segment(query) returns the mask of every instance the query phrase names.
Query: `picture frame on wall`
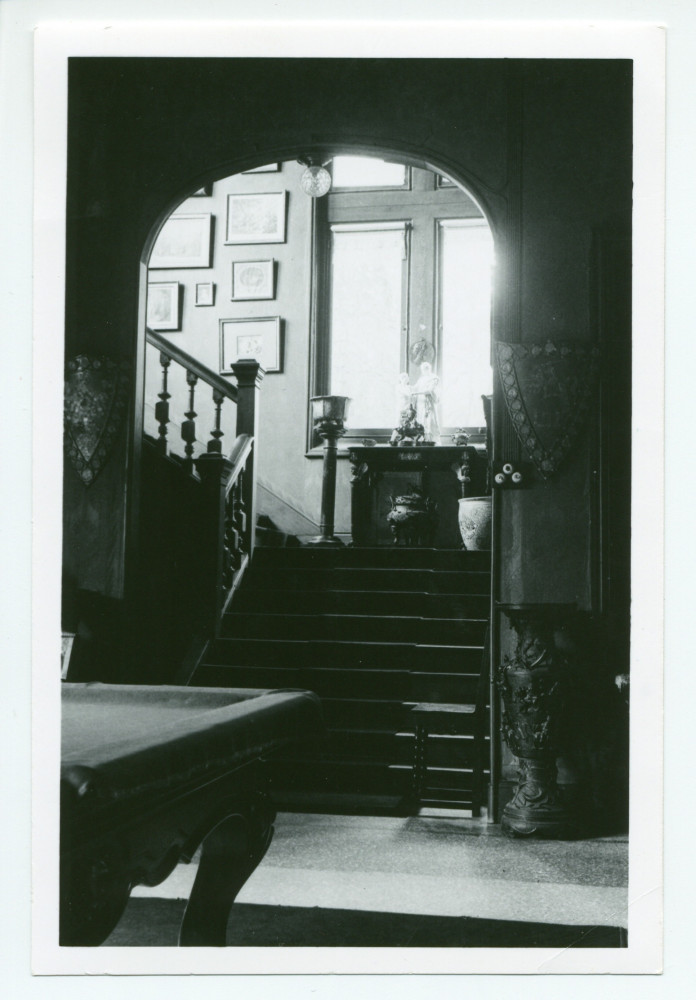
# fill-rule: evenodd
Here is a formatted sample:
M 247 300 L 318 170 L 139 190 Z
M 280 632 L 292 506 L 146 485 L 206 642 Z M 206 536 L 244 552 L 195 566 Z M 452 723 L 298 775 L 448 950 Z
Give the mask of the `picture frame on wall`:
M 281 373 L 282 367 L 281 318 L 277 317 L 261 317 L 226 319 L 220 320 L 220 373 L 225 374 L 232 374 L 232 364 L 241 359 L 252 358 L 258 361 L 266 373 Z
M 246 171 L 242 171 L 243 174 L 267 173 L 272 172 L 279 172 L 280 168 L 280 163 L 272 163 L 250 169 Z
M 208 306 L 213 306 L 215 302 L 215 282 L 206 282 L 204 283 L 197 283 L 195 287 L 195 307 Z
M 279 192 L 263 192 L 240 194 L 229 194 L 227 198 L 227 212 L 225 244 L 232 245 L 271 243 L 285 243 L 287 191 Z
M 211 266 L 212 252 L 212 215 L 208 213 L 192 213 L 188 214 L 174 214 L 165 222 L 154 246 L 149 263 L 149 269 L 198 268 L 206 268 Z
M 147 326 L 154 331 L 178 331 L 180 327 L 180 282 L 153 282 L 148 284 L 147 307 Z
M 269 259 L 232 261 L 231 299 L 236 301 L 249 300 L 275 299 L 275 259 Z

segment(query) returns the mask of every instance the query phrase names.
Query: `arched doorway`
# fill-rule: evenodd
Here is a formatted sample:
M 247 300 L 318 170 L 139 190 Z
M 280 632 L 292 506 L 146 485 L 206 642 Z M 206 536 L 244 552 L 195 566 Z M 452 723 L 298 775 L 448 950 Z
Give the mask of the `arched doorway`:
M 180 204 L 149 242 L 148 326 L 218 375 L 229 376 L 231 361 L 259 350 L 267 374 L 264 381 L 257 470 L 262 498 L 259 509 L 282 533 L 303 537 L 317 532 L 321 469 L 308 420 L 308 396 L 329 392 L 356 396 L 375 372 L 374 361 L 362 357 L 391 322 L 388 347 L 377 356 L 391 359 L 362 400 L 378 400 L 376 419 L 352 423 L 353 444 L 368 438 L 386 444 L 398 418 L 396 388 L 400 371 L 416 386 L 423 367 L 431 367 L 443 388 L 436 407 L 445 415 L 435 423 L 438 445 L 467 430 L 472 454 L 485 456 L 487 440 L 482 397 L 490 398 L 490 279 L 492 242 L 488 220 L 476 201 L 449 176 L 408 158 L 372 159 L 375 164 L 397 168 L 394 177 L 356 176 L 355 169 L 369 161 L 346 149 L 334 159 L 332 192 L 325 200 L 307 198 L 300 188 L 303 165 L 296 160 L 264 163 L 200 186 Z M 150 341 L 146 368 L 145 433 L 155 437 L 162 344 Z M 174 366 L 167 365 L 165 389 L 170 426 L 182 425 L 189 414 L 212 423 L 187 393 L 185 370 L 179 373 L 181 403 L 175 418 Z M 351 530 L 350 470 L 348 461 L 340 463 L 337 529 L 347 540 Z M 350 317 L 340 316 L 340 309 L 362 294 L 368 306 L 353 323 L 359 364 L 349 366 Z M 438 543 L 446 548 L 459 546 L 455 501 L 450 512 L 452 524 Z M 455 410 L 463 388 L 479 408 Z M 459 342 L 469 314 L 470 336 L 463 351 Z M 193 461 L 205 446 L 204 437 L 187 452 Z M 370 310 L 384 305 L 390 303 L 370 327 Z M 459 485 L 448 468 L 454 489 L 465 495 L 464 474 Z M 485 475 L 478 475 L 478 492 L 488 491 Z M 459 287 L 469 279 L 468 295 Z

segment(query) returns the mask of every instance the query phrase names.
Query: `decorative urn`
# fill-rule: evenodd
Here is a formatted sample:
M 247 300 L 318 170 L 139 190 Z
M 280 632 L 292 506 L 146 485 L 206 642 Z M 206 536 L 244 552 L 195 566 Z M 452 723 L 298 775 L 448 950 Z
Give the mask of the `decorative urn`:
M 313 425 L 318 434 L 323 437 L 328 435 L 338 437 L 343 435 L 345 428 L 345 422 L 350 401 L 350 397 L 340 396 L 318 396 L 310 398 Z
M 490 551 L 491 547 L 492 502 L 491 496 L 483 496 L 479 497 L 464 497 L 458 500 L 459 512 L 458 516 L 460 532 L 464 549 L 472 551 Z
M 394 538 L 394 543 L 409 546 L 419 546 L 432 547 L 434 535 L 439 521 L 436 504 L 421 491 L 417 486 L 410 493 L 390 498 L 392 507 L 387 516 L 387 520 Z

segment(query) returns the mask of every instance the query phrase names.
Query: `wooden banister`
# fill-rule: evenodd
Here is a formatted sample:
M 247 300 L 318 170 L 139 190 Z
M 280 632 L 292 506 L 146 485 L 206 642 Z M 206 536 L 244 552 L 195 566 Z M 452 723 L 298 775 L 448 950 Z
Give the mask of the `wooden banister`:
M 258 392 L 264 372 L 256 360 L 242 359 L 232 365 L 236 385 L 208 369 L 205 365 L 148 328 L 146 334 L 147 344 L 158 352 L 162 383 L 153 409 L 154 425 L 147 435 L 164 460 L 150 478 L 154 491 L 146 506 L 148 511 L 147 532 L 159 541 L 152 546 L 153 562 L 150 577 L 158 582 L 148 590 L 154 596 L 154 613 L 165 619 L 172 593 L 190 623 L 191 647 L 179 667 L 178 681 L 186 682 L 205 643 L 219 633 L 222 617 L 250 561 L 253 552 L 255 527 L 255 443 L 258 438 Z M 235 404 L 236 430 L 227 421 L 226 434 L 221 423 L 221 408 L 230 401 Z M 179 423 L 184 455 L 172 453 L 174 435 L 169 433 Z M 178 562 L 171 559 L 170 549 L 178 544 L 182 537 L 187 557 Z M 196 426 L 210 420 L 205 451 Z M 212 390 L 210 399 L 199 392 L 201 384 Z M 157 355 L 148 355 L 148 363 L 157 364 Z M 236 435 L 229 452 L 230 431 Z
M 243 467 L 248 456 L 252 448 L 254 439 L 248 434 L 239 434 L 228 457 L 228 461 L 233 466 L 230 479 L 236 479 L 235 468 Z
M 247 434 L 239 434 L 228 457 L 209 452 L 200 456 L 195 463 L 206 497 L 207 515 L 200 526 L 203 558 L 207 561 L 207 570 L 203 576 L 210 582 L 204 600 L 208 612 L 209 630 L 213 636 L 218 633 L 223 614 L 247 567 L 253 548 L 254 524 L 254 511 L 250 504 L 249 484 L 253 473 L 254 438 Z
M 186 352 L 176 346 L 157 333 L 147 327 L 146 332 L 147 342 L 169 358 L 200 378 L 205 382 L 228 398 L 237 403 L 238 391 L 236 386 L 225 378 L 214 372 Z

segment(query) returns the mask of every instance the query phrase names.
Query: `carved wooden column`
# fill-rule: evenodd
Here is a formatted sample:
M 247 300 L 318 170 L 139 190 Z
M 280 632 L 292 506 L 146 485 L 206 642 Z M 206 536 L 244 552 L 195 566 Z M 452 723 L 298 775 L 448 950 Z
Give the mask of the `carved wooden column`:
M 326 546 L 340 546 L 344 544 L 334 534 L 335 495 L 337 456 L 337 440 L 344 434 L 344 424 L 350 398 L 342 396 L 320 396 L 311 398 L 314 429 L 324 441 L 324 451 L 320 526 L 321 534 L 307 544 Z
M 197 459 L 195 464 L 205 492 L 205 506 L 207 513 L 201 520 L 199 549 L 200 573 L 194 599 L 199 602 L 201 629 L 205 635 L 215 635 L 219 626 L 225 593 L 224 582 L 226 507 L 227 485 L 233 468 L 231 462 L 219 453 L 207 451 Z
M 248 459 L 245 471 L 243 490 L 243 502 L 247 517 L 251 526 L 249 533 L 249 558 L 253 553 L 255 538 L 255 526 L 257 514 L 256 499 L 256 482 L 255 459 L 258 441 L 259 411 L 258 400 L 260 386 L 265 372 L 256 360 L 242 359 L 231 365 L 237 384 L 238 391 L 237 404 L 236 435 L 247 434 L 254 438 L 254 448 Z
M 497 683 L 503 697 L 502 736 L 519 761 L 519 779 L 512 798 L 503 809 L 502 829 L 512 836 L 534 836 L 559 839 L 574 836 L 576 826 L 565 805 L 557 783 L 558 738 L 567 697 L 568 663 L 556 646 L 554 635 L 571 616 L 574 606 L 556 604 L 498 605 L 510 621 L 517 636 L 513 656 L 504 658 L 498 669 Z

